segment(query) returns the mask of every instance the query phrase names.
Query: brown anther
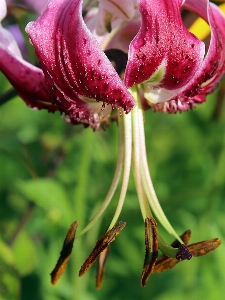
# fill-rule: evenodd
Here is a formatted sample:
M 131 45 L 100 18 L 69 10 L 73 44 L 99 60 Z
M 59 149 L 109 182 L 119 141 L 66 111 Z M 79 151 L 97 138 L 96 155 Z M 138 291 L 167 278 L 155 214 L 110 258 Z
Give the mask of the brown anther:
M 74 221 L 71 225 L 68 231 L 65 239 L 63 245 L 62 249 L 60 253 L 60 256 L 55 267 L 51 273 L 50 272 L 51 278 L 51 282 L 54 286 L 56 284 L 63 273 L 66 269 L 68 261 L 71 255 L 74 241 L 75 237 L 76 230 L 78 226 L 78 222 L 76 221 Z
M 213 251 L 221 244 L 221 240 L 217 239 L 219 238 L 215 238 L 213 239 L 204 241 L 195 243 L 188 246 L 189 251 L 193 254 L 192 255 L 196 257 L 205 255 Z
M 108 256 L 110 248 L 110 246 L 108 246 L 104 251 L 100 253 L 99 258 L 98 265 L 98 269 L 96 279 L 96 288 L 98 291 L 101 287 L 103 282 L 104 271 L 106 260 Z
M 191 232 L 192 231 L 188 230 L 184 232 L 180 237 L 184 244 L 187 245 L 190 239 L 191 235 Z M 179 248 L 180 244 L 181 243 L 177 240 L 176 240 L 170 245 L 174 248 Z
M 150 276 L 154 268 L 158 255 L 158 235 L 157 224 L 154 218 L 152 218 L 146 217 L 145 222 L 145 241 L 146 249 L 144 263 L 141 278 L 141 286 L 146 286 L 148 279 Z
M 84 275 L 86 272 L 93 264 L 99 256 L 110 244 L 110 243 L 114 241 L 116 237 L 124 227 L 125 227 L 126 223 L 121 221 L 122 222 L 117 223 L 113 228 L 104 234 L 102 238 L 99 239 L 96 243 L 96 245 L 91 253 L 88 257 L 87 259 L 81 267 L 79 274 L 80 277 Z
M 156 263 L 154 268 L 153 273 L 159 273 L 164 272 L 173 268 L 179 261 L 177 259 L 165 256 L 164 258 L 164 255 L 162 259 L 161 257 Z

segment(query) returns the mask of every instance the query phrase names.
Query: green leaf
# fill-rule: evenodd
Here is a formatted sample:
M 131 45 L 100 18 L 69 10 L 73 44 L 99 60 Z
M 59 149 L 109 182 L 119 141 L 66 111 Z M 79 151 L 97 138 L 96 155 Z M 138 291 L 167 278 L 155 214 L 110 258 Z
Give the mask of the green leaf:
M 19 294 L 20 286 L 19 277 L 15 267 L 16 264 L 14 255 L 10 247 L 1 240 L 0 241 L 0 274 L 1 272 L 0 281 L 0 300 L 14 300 L 19 298 Z
M 46 210 L 51 217 L 56 221 L 61 220 L 73 220 L 72 212 L 69 201 L 67 195 L 65 191 L 60 183 L 53 179 L 45 178 L 40 178 L 42 179 L 22 181 L 16 185 L 17 187 L 24 197 L 35 203 L 36 205 Z
M 0 241 L 0 264 L 4 262 L 5 264 L 10 265 L 14 265 L 15 261 L 14 256 L 12 252 L 12 251 L 8 245 L 1 240 Z
M 31 238 L 26 231 L 22 231 L 18 236 L 13 244 L 12 249 L 15 257 L 16 263 L 16 267 L 20 274 L 24 276 L 30 273 L 34 270 L 36 263 L 37 259 L 37 255 L 34 243 Z

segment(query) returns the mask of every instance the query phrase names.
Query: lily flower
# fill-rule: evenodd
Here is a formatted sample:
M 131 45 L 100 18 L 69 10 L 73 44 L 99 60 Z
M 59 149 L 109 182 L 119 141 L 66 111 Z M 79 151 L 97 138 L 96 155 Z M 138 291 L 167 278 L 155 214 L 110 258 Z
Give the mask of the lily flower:
M 204 102 L 207 94 L 212 92 L 218 84 L 225 71 L 225 19 L 217 6 L 206 0 L 177 0 L 99 1 L 99 8 L 94 8 L 83 17 L 82 10 L 83 0 L 50 0 L 46 9 L 37 20 L 28 24 L 26 30 L 34 47 L 40 63 L 41 69 L 32 66 L 25 62 L 3 42 L 0 46 L 0 69 L 9 79 L 20 95 L 31 107 L 46 108 L 50 111 L 59 110 L 66 115 L 71 123 L 89 125 L 95 130 L 106 124 L 117 115 L 118 123 L 118 158 L 114 177 L 108 193 L 97 213 L 87 226 L 81 231 L 80 235 L 90 229 L 108 206 L 112 199 L 122 176 L 122 184 L 115 214 L 105 235 L 100 239 L 81 271 L 80 277 L 96 259 L 96 255 L 100 256 L 102 273 L 109 245 L 124 226 L 124 222 L 116 224 L 120 215 L 125 200 L 131 168 L 133 173 L 142 216 L 145 223 L 146 253 L 154 252 L 154 263 L 146 255 L 142 277 L 142 286 L 145 284 L 155 264 L 158 249 L 167 256 L 179 260 L 191 258 L 191 254 L 169 222 L 160 205 L 153 186 L 147 161 L 144 126 L 144 110 L 151 106 L 155 110 L 172 113 L 180 112 L 194 108 L 195 104 Z M 211 31 L 210 45 L 206 54 L 204 44 L 186 29 L 181 19 L 181 8 L 190 9 L 199 15 L 210 25 Z M 166 230 L 176 238 L 183 246 L 175 248 L 166 244 L 158 233 L 156 223 L 153 218 L 153 214 Z

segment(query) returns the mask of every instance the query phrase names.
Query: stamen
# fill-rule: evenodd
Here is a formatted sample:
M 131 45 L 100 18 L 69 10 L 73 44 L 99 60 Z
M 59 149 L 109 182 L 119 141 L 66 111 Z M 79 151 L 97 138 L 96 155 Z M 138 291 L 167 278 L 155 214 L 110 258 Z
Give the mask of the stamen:
M 205 255 L 215 250 L 222 242 L 218 238 L 214 238 L 214 239 L 204 241 L 195 243 L 188 246 L 189 251 L 193 254 L 192 255 L 196 257 Z
M 153 273 L 159 273 L 167 271 L 173 268 L 179 261 L 177 259 L 165 256 L 164 256 L 158 260 L 157 261 L 154 268 Z
M 157 224 L 154 218 L 150 218 L 146 217 L 145 222 L 145 240 L 146 250 L 144 262 L 143 269 L 141 277 L 141 286 L 146 286 L 148 279 L 150 276 L 154 268 L 158 255 L 158 243 L 157 234 L 158 236 Z
M 91 253 L 80 269 L 79 274 L 80 277 L 84 275 L 87 271 L 93 264 L 97 259 L 102 252 L 107 249 L 111 242 L 112 243 L 115 239 L 116 237 L 124 227 L 125 227 L 126 223 L 121 221 L 122 222 L 117 223 L 113 228 L 105 233 L 102 238 L 99 239 L 96 243 L 96 245 Z
M 116 168 L 112 182 L 109 190 L 107 195 L 98 211 L 88 224 L 80 233 L 78 237 L 82 235 L 90 229 L 104 212 L 108 206 L 112 199 L 115 193 L 116 189 L 118 185 L 122 170 L 123 165 L 124 153 L 125 152 L 124 147 L 124 125 L 123 120 L 122 118 L 118 116 L 118 151 Z
M 106 260 L 108 256 L 110 247 L 108 246 L 101 254 L 100 252 L 98 264 L 98 269 L 96 279 L 96 289 L 100 289 L 102 285 L 104 273 L 104 271 Z
M 54 286 L 56 284 L 63 273 L 66 269 L 68 261 L 71 255 L 74 241 L 75 237 L 76 230 L 78 226 L 78 222 L 76 221 L 72 223 L 68 231 L 65 239 L 63 245 L 62 249 L 60 253 L 60 256 L 55 267 L 51 273 L 50 272 L 51 278 L 51 282 Z
M 131 166 L 132 146 L 132 131 L 131 118 L 131 114 L 125 114 L 123 111 L 124 131 L 124 157 L 123 176 L 121 189 L 120 196 L 118 202 L 118 204 L 113 218 L 109 227 L 109 229 L 111 229 L 117 221 L 121 212 L 123 206 L 127 191 L 129 180 Z
M 192 231 L 188 230 L 184 232 L 180 237 L 183 243 L 183 244 L 187 245 L 190 239 L 191 235 L 191 232 Z M 177 248 L 180 246 L 180 242 L 177 240 L 175 240 L 171 245 L 172 247 Z
M 184 247 L 187 247 L 189 255 L 191 254 L 192 255 L 196 257 L 199 256 L 205 255 L 215 250 L 221 243 L 221 241 L 217 238 L 213 239 L 196 243 Z M 156 263 L 154 268 L 153 273 L 157 273 L 164 272 L 172 268 L 178 263 L 183 260 L 177 260 L 176 258 L 168 257 L 164 255 L 158 259 Z M 185 243 L 189 241 L 186 240 L 190 237 L 189 233 L 190 231 L 186 231 L 181 237 Z M 176 240 L 172 245 L 175 245 L 173 244 L 178 242 Z M 182 245 L 183 249 L 184 245 Z

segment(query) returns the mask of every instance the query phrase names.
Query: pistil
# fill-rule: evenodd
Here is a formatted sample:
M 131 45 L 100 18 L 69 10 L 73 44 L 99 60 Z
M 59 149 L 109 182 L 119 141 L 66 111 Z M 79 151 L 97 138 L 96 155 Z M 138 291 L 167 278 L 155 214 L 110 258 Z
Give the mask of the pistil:
M 160 224 L 182 244 L 182 241 L 169 222 L 164 213 L 160 205 L 153 186 L 149 170 L 147 160 L 145 140 L 143 111 L 138 86 L 131 88 L 130 92 L 136 101 L 136 105 L 130 114 L 118 112 L 118 156 L 116 168 L 113 180 L 111 186 L 107 195 L 101 206 L 96 214 L 90 222 L 81 232 L 79 236 L 83 234 L 90 229 L 107 208 L 113 197 L 118 186 L 121 175 L 122 173 L 122 178 L 121 189 L 116 210 L 113 218 L 107 230 L 111 230 L 116 223 L 123 207 L 127 191 L 131 167 L 131 161 L 136 189 L 143 220 L 147 217 L 152 218 L 152 209 Z M 159 249 L 168 256 L 175 258 L 179 249 L 167 245 L 158 233 Z
M 136 107 L 131 111 L 132 119 L 132 127 L 134 139 L 133 146 L 133 170 L 136 188 L 137 190 L 138 198 L 142 214 L 144 221 L 147 217 L 151 218 L 152 214 L 151 209 L 152 209 L 157 218 L 164 228 L 176 238 L 180 243 L 184 243 L 182 241 L 169 222 L 164 213 L 159 202 L 154 189 L 151 178 L 148 166 L 147 160 L 145 140 L 144 125 L 143 111 L 138 86 L 131 88 L 131 92 L 136 102 Z M 159 234 L 158 235 L 159 249 L 168 256 L 172 257 L 176 257 L 177 253 L 179 250 L 178 248 L 174 248 L 166 244 Z

